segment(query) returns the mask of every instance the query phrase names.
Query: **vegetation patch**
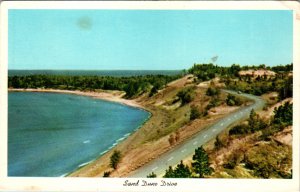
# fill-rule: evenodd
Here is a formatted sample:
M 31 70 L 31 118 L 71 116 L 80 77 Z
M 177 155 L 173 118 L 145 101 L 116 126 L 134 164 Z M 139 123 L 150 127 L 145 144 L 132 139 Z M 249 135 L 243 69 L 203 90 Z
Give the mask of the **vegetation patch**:
M 192 87 L 189 87 L 185 88 L 181 90 L 177 93 L 177 97 L 181 100 L 182 105 L 189 103 L 194 99 L 195 95 L 194 88 Z
M 292 152 L 290 147 L 279 145 L 273 142 L 269 143 L 263 143 L 250 149 L 247 152 L 245 156 L 245 163 L 246 167 L 254 171 L 254 175 L 258 177 L 267 178 L 291 178 L 291 171 L 292 159 L 291 154 Z
M 227 89 L 239 91 L 256 95 L 261 95 L 266 93 L 275 92 L 279 92 L 279 101 L 289 97 L 292 97 L 293 89 L 293 77 L 288 74 L 293 70 L 293 64 L 281 65 L 282 66 L 266 67 L 265 65 L 253 66 L 242 66 L 234 64 L 229 67 L 224 67 L 211 64 L 194 64 L 192 68 L 188 70 L 188 72 L 195 75 L 200 82 L 210 80 L 216 77 L 220 77 L 225 84 Z M 252 73 L 244 75 L 241 75 L 239 72 L 243 70 L 251 70 L 256 71 L 260 70 L 264 72 L 261 74 Z M 209 90 L 207 94 L 213 94 L 213 90 Z M 272 76 L 269 75 L 268 71 L 272 71 Z
M 113 169 L 117 169 L 117 167 L 121 159 L 121 152 L 117 150 L 115 150 L 110 158 L 110 165 Z M 108 174 L 107 174 L 105 175 L 110 175 Z
M 210 156 L 214 154 L 219 154 L 218 152 L 222 151 L 223 157 L 221 162 L 218 161 L 221 160 L 214 155 L 214 164 L 216 167 L 216 171 L 211 177 L 224 177 L 228 178 L 232 177 L 235 178 L 239 177 L 272 178 L 292 178 L 292 148 L 290 145 L 286 145 L 273 140 L 273 136 L 277 133 L 281 131 L 286 127 L 292 125 L 292 110 L 293 106 L 291 102 L 287 102 L 274 109 L 274 116 L 269 119 L 264 120 L 256 114 L 256 112 L 252 110 L 248 119 L 244 122 L 233 127 L 228 132 L 228 136 L 225 132 L 215 138 L 214 149 L 209 151 Z

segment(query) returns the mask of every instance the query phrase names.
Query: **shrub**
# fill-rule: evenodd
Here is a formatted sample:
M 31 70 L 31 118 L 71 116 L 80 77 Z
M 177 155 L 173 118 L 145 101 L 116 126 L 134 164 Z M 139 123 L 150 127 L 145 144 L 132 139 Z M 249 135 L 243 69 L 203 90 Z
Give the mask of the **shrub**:
M 234 135 L 245 134 L 250 132 L 249 130 L 249 126 L 242 124 L 238 125 L 237 125 L 230 129 L 229 131 L 229 135 Z
M 238 97 L 235 96 L 231 94 L 228 94 L 226 101 L 227 105 L 232 106 L 237 105 L 238 106 L 242 104 L 242 100 Z
M 121 158 L 121 152 L 117 150 L 115 150 L 110 158 L 110 165 L 113 169 L 117 169 L 118 163 L 120 162 Z
M 206 107 L 206 110 L 208 110 L 214 107 L 216 107 L 220 105 L 221 103 L 218 97 L 213 97 L 212 99 Z
M 215 96 L 220 94 L 220 90 L 216 88 L 210 87 L 209 87 L 206 92 L 206 95 L 209 96 Z
M 237 164 L 238 163 L 234 160 L 236 159 L 230 159 L 227 163 L 223 165 L 224 168 L 229 169 L 234 169 Z
M 225 168 L 230 169 L 234 169 L 239 162 L 240 160 L 240 154 L 236 152 L 232 153 L 234 154 L 231 154 L 227 163 L 222 166 Z
M 200 113 L 196 106 L 191 106 L 190 119 L 191 120 L 198 119 L 196 118 L 200 117 Z
M 148 175 L 147 174 L 147 178 L 156 178 L 158 176 L 153 172 Z
M 175 134 L 175 142 L 178 142 L 180 139 L 180 132 L 177 130 Z
M 255 176 L 265 178 L 279 178 L 283 176 L 281 175 L 286 175 L 286 170 L 289 170 L 289 166 L 290 168 L 292 164 L 292 149 L 286 146 L 280 145 L 275 144 L 277 143 L 270 143 L 266 144 L 262 144 L 258 146 L 255 146 L 248 151 L 247 152 L 245 156 L 245 162 L 246 168 L 252 169 Z
M 175 138 L 173 134 L 170 135 L 168 140 L 170 145 L 172 146 L 175 142 Z
M 112 172 L 108 171 L 106 173 L 105 171 L 103 177 L 109 177 L 111 173 Z
M 191 88 L 186 88 L 182 90 L 177 93 L 177 95 L 181 101 L 182 102 L 182 106 L 183 105 L 192 101 L 194 97 L 194 90 Z
M 216 149 L 220 149 L 220 148 L 225 146 L 225 145 L 221 140 L 219 137 L 219 135 L 217 135 L 216 140 L 214 143 Z

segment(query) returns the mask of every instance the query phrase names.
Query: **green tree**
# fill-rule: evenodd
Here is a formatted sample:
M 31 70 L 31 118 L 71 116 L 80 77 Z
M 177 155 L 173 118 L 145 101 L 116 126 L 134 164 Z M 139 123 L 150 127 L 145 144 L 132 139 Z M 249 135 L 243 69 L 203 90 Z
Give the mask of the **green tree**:
M 156 83 L 151 89 L 150 93 L 149 94 L 150 98 L 152 96 L 158 92 L 158 87 Z
M 192 166 L 195 173 L 199 175 L 200 178 L 202 178 L 206 175 L 210 175 L 213 171 L 214 170 L 210 167 L 209 158 L 206 152 L 203 148 L 202 146 L 195 150 L 195 154 L 193 155 L 193 159 Z
M 184 165 L 182 160 L 180 163 L 180 165 L 179 163 L 173 171 L 173 168 L 170 166 L 168 170 L 166 170 L 166 172 L 164 176 L 162 177 L 167 178 L 190 178 L 192 175 L 192 173 L 188 166 Z
M 115 150 L 110 158 L 110 165 L 113 169 L 117 169 L 117 167 L 121 159 L 121 152 L 117 150 Z
M 193 88 L 186 88 L 182 90 L 177 93 L 178 98 L 181 100 L 182 104 L 183 105 L 192 101 L 194 97 L 194 93 Z
M 125 85 L 125 89 L 124 89 L 126 93 L 126 97 L 129 98 L 133 96 L 138 92 L 139 88 L 139 83 L 137 82 L 130 82 L 126 87 Z
M 289 103 L 290 102 L 285 102 L 285 103 L 277 108 L 274 109 L 274 118 L 273 122 L 276 124 L 292 125 L 293 123 L 293 104 Z
M 182 160 L 180 163 L 181 164 L 178 164 L 174 171 L 176 179 L 177 178 L 190 178 L 192 174 L 188 166 L 184 165 Z
M 105 173 L 104 171 L 103 177 L 109 177 L 111 173 L 110 171 L 106 171 Z
M 148 175 L 147 174 L 147 178 L 156 178 L 158 176 L 153 172 Z
M 238 74 L 241 69 L 240 65 L 236 64 L 233 64 L 229 69 L 229 74 L 231 74 L 237 77 L 240 75 Z
M 248 118 L 248 123 L 251 129 L 252 128 L 253 130 L 253 126 L 254 128 L 258 118 L 258 116 L 254 110 L 253 108 L 250 112 L 249 119 Z
M 237 105 L 241 105 L 242 103 L 241 99 L 231 94 L 228 94 L 226 101 L 227 105 L 232 106 Z
M 164 176 L 162 177 L 167 178 L 175 178 L 175 174 L 173 169 L 170 165 L 169 167 L 166 171 Z
M 252 109 L 250 113 L 250 115 L 248 121 L 249 129 L 253 134 L 253 132 L 261 130 L 267 127 L 268 125 L 260 118 L 256 112 Z

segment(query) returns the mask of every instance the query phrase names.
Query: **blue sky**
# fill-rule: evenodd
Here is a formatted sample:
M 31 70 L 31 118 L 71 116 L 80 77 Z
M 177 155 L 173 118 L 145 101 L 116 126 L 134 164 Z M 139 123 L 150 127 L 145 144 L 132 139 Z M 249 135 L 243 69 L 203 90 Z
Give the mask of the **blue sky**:
M 212 57 L 218 56 L 216 64 L 226 66 L 236 63 L 243 65 L 254 65 L 265 64 L 270 65 L 287 64 L 292 62 L 292 11 L 216 11 L 199 10 L 195 11 L 161 10 L 9 10 L 9 69 L 135 69 L 140 70 L 151 69 L 155 70 L 172 69 L 187 69 L 195 63 L 209 63 Z

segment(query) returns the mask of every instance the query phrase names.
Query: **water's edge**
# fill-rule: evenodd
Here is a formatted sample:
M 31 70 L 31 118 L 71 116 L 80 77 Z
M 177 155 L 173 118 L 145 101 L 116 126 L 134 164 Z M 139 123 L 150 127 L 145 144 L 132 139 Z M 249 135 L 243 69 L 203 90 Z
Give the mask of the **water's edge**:
M 126 105 L 127 107 L 134 108 L 147 112 L 149 114 L 147 118 L 135 129 L 119 138 L 108 148 L 104 151 L 102 151 L 99 155 L 88 161 L 84 163 L 82 163 L 73 170 L 67 173 L 65 173 L 58 177 L 66 177 L 97 160 L 103 156 L 105 154 L 110 151 L 118 145 L 123 142 L 128 138 L 134 133 L 144 126 L 144 125 L 153 115 L 146 107 L 139 104 L 134 103 L 130 102 L 135 100 L 133 100 L 121 99 L 111 94 L 111 98 L 107 97 L 102 97 L 98 95 L 94 96 L 96 95 L 90 94 L 94 92 L 90 92 L 74 91 L 69 90 L 65 90 L 43 89 L 14 89 L 10 88 L 9 87 L 8 92 L 35 92 L 65 94 L 74 95 L 88 97 L 93 99 L 102 100 L 108 102 L 117 103 L 121 105 Z M 93 93 L 98 94 L 98 91 Z

